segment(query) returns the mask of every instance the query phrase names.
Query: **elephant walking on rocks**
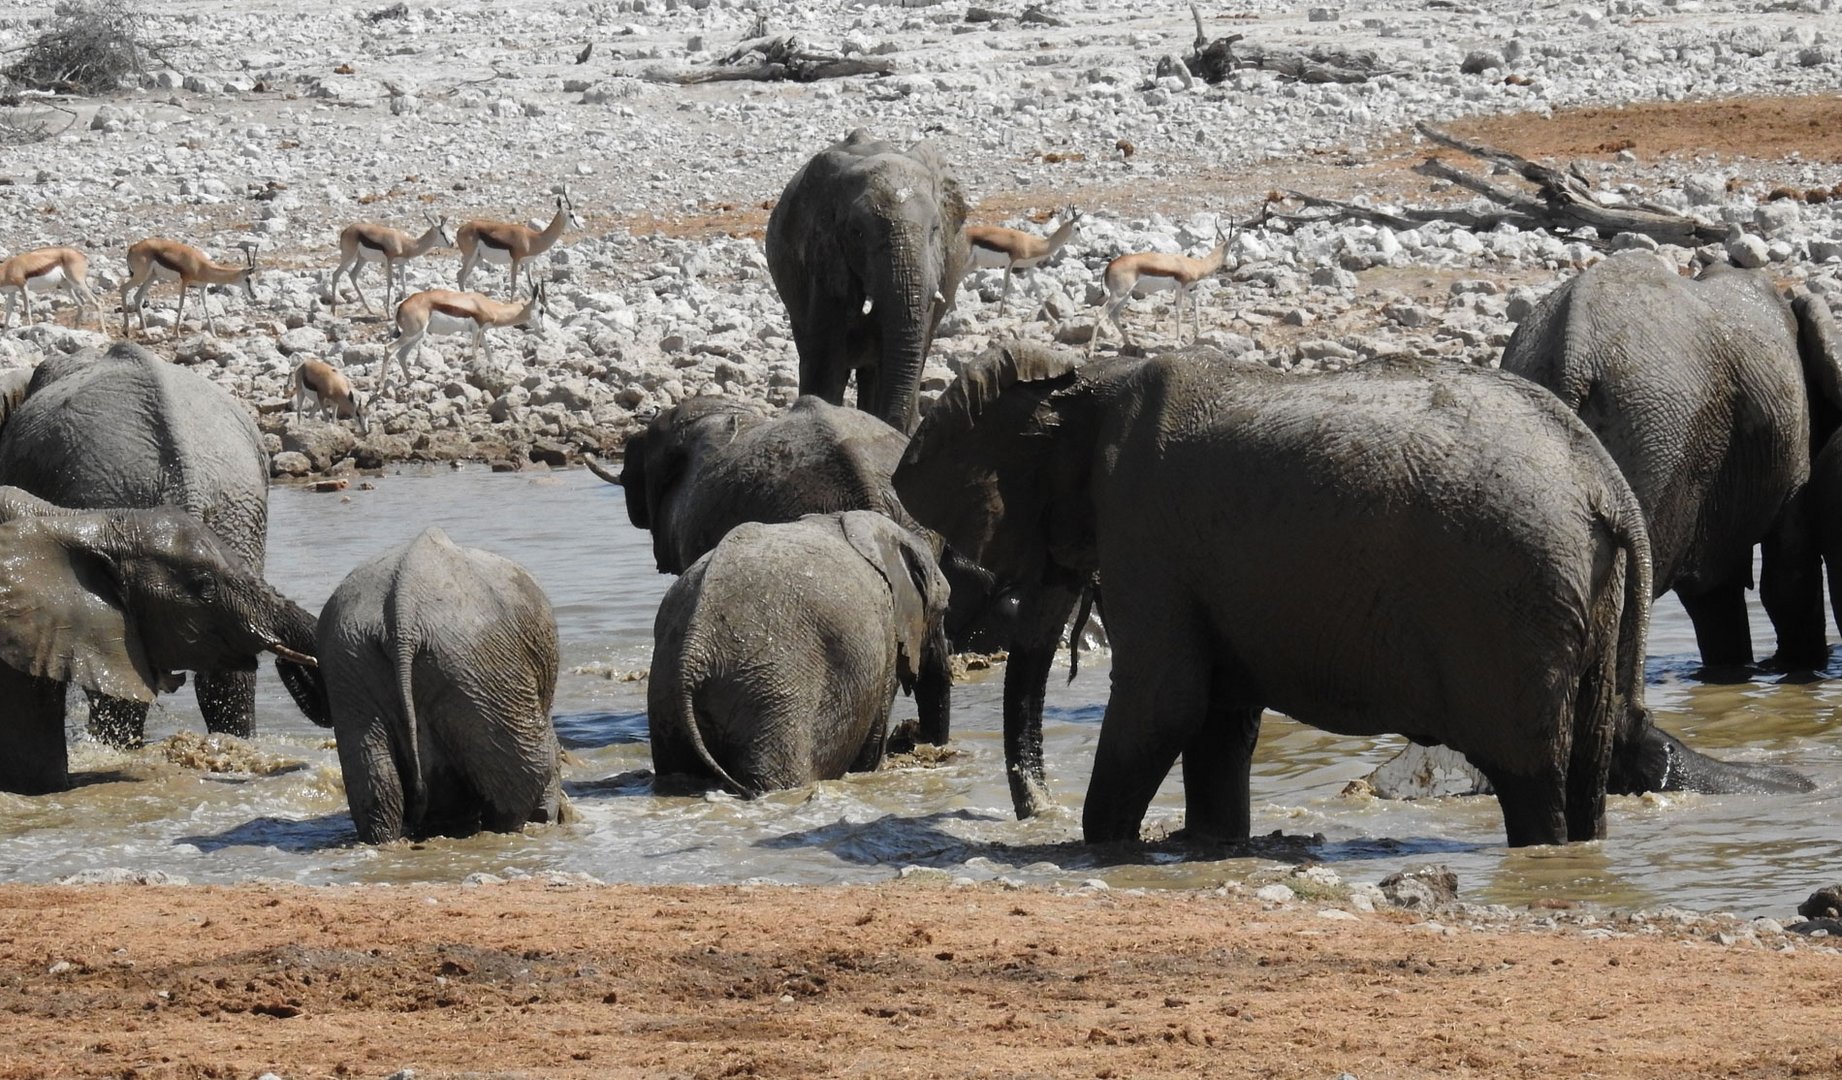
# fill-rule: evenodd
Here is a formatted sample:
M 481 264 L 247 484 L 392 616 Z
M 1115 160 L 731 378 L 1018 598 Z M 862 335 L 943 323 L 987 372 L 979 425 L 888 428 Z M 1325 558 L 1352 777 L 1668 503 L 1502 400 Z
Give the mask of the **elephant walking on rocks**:
M 350 807 L 360 838 L 367 844 L 431 834 L 464 835 L 478 830 L 515 831 L 527 822 L 555 822 L 563 812 L 559 747 L 550 713 L 558 673 L 558 636 L 550 604 L 538 584 L 519 565 L 492 553 L 456 545 L 437 527 L 351 571 L 324 607 L 319 622 L 319 647 L 330 715 Z
M 1068 355 L 1017 345 L 970 364 L 921 422 L 894 480 L 914 516 L 1002 576 L 1069 587 L 1097 572 L 1104 586 L 1114 679 L 1084 810 L 1084 834 L 1091 843 L 1135 839 L 1154 792 L 1181 756 L 1188 831 L 1232 840 L 1250 836 L 1250 763 L 1264 707 L 1339 734 L 1396 733 L 1457 749 L 1494 781 L 1512 846 L 1601 837 L 1608 770 L 1650 727 L 1642 702 L 1650 559 L 1643 515 L 1628 484 L 1595 438 L 1554 397 L 1522 379 L 1462 365 L 1390 360 L 1303 379 L 1199 349 L 1148 360 L 1116 359 L 1079 366 Z
M 1768 664 L 1786 671 L 1826 666 L 1820 557 L 1805 493 L 1813 456 L 1836 426 L 1838 356 L 1807 317 L 1800 318 L 1765 273 L 1714 266 L 1690 280 L 1650 253 L 1632 251 L 1599 262 L 1550 293 L 1518 327 L 1505 349 L 1501 367 L 1547 387 L 1594 432 L 1621 468 L 1643 507 L 1652 543 L 1655 592 L 1675 590 L 1693 624 L 1703 664 L 1714 673 L 1743 670 L 1754 660 L 1743 592 L 1752 584 L 1753 547 L 1763 544 L 1759 596 L 1778 633 L 1778 653 Z M 1812 413 L 1830 417 L 1813 432 Z
M 70 786 L 64 721 L 67 687 L 73 683 L 92 693 L 145 707 L 158 692 L 176 689 L 186 671 L 252 671 L 260 654 L 275 653 L 285 685 L 311 719 L 321 720 L 313 617 L 264 581 L 245 561 L 191 515 L 177 509 L 77 511 L 48 504 L 16 488 L 0 487 L 0 791 L 39 795 Z
M 851 511 L 843 514 L 811 515 L 791 523 L 739 525 L 671 586 L 656 616 L 654 655 L 648 689 L 648 719 L 656 773 L 711 778 L 736 794 L 753 795 L 876 768 L 884 756 L 890 710 L 898 686 L 911 689 L 931 655 L 945 650 L 942 623 L 948 589 L 928 547 L 909 530 L 874 511 Z
M 266 550 L 268 459 L 250 412 L 219 386 L 138 346 L 120 342 L 105 352 L 92 350 L 48 358 L 36 370 L 20 401 L 0 426 L 0 484 L 12 484 L 61 506 L 84 509 L 177 507 L 192 514 L 254 573 L 261 574 Z M 254 729 L 254 670 L 199 670 L 195 689 L 208 730 L 247 737 Z M 91 731 L 97 738 L 126 747 L 141 744 L 147 705 L 139 700 L 120 701 L 91 694 Z
M 788 314 L 800 361 L 799 391 L 842 405 L 848 378 L 855 372 L 858 406 L 906 434 L 916 426 L 919 379 L 937 326 L 952 304 L 971 255 L 963 227 L 967 208 L 959 185 L 932 145 L 922 142 L 902 151 L 858 129 L 809 160 L 787 184 L 769 219 L 764 246 L 769 269 Z

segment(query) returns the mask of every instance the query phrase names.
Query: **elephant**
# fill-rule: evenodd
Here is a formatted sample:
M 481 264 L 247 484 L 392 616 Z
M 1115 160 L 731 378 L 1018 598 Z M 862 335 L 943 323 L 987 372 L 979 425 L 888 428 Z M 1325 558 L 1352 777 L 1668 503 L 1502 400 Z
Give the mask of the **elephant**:
M 404 837 L 518 831 L 526 822 L 557 822 L 566 814 L 560 775 L 561 754 L 550 712 L 557 680 L 559 651 L 555 618 L 543 590 L 521 566 L 497 554 L 458 545 L 434 527 L 352 570 L 328 600 L 319 617 L 318 644 L 329 714 L 354 823 L 362 842 L 381 843 Z
M 1659 738 L 1643 704 L 1643 648 L 1648 622 L 1650 557 L 1644 516 L 1622 473 L 1581 421 L 1540 387 L 1501 372 L 1423 360 L 1387 359 L 1304 379 L 1205 350 L 1079 365 L 1068 354 L 1013 344 L 968 365 L 922 421 L 893 478 L 898 494 L 914 516 L 998 574 L 1076 591 L 1096 572 L 1105 589 L 1113 681 L 1082 817 L 1087 842 L 1134 840 L 1153 794 L 1181 755 L 1189 834 L 1237 840 L 1250 836 L 1249 765 L 1265 706 L 1337 734 L 1395 733 L 1457 749 L 1494 781 L 1511 846 L 1585 840 L 1603 835 L 1606 787 L 1615 762 Z
M 747 522 L 734 528 L 668 589 L 655 620 L 653 661 L 648 686 L 648 723 L 656 774 L 710 778 L 737 795 L 750 796 L 876 768 L 884 756 L 890 710 L 898 684 L 911 692 L 930 657 L 945 652 L 943 621 L 948 589 L 929 547 L 912 531 L 875 511 L 855 510 L 771 524 Z
M 631 523 L 651 532 L 656 565 L 661 573 L 679 574 L 743 521 L 786 522 L 808 514 L 860 509 L 875 510 L 919 531 L 895 495 L 889 479 L 907 443 L 906 436 L 871 415 L 806 394 L 776 415 L 765 414 L 754 402 L 718 396 L 693 397 L 656 415 L 644 430 L 629 437 L 618 476 L 589 460 L 597 476 L 622 486 Z M 949 549 L 939 553 L 939 563 L 952 589 L 945 629 L 953 651 L 995 651 L 1008 643 L 1016 599 L 986 571 Z
M 1754 661 L 1743 593 L 1752 584 L 1753 546 L 1763 544 L 1760 599 L 1778 634 L 1778 652 L 1767 664 L 1782 671 L 1826 666 L 1820 559 L 1805 495 L 1812 459 L 1837 424 L 1831 419 L 1812 428 L 1813 411 L 1834 414 L 1842 404 L 1837 388 L 1838 355 L 1762 273 L 1714 265 L 1690 280 L 1650 253 L 1630 251 L 1595 264 L 1547 295 L 1517 327 L 1503 353 L 1501 367 L 1547 387 L 1594 432 L 1623 470 L 1645 511 L 1652 543 L 1654 591 L 1675 591 L 1692 622 L 1705 671 L 1718 679 L 1749 668 Z
M 0 426 L 0 484 L 15 485 L 61 506 L 85 509 L 176 507 L 192 513 L 257 574 L 262 572 L 266 546 L 268 458 L 251 414 L 218 385 L 164 361 L 142 347 L 122 341 L 106 351 L 91 350 L 51 357 L 38 366 L 19 404 Z M 245 668 L 199 671 L 195 691 L 209 731 L 248 736 L 254 728 L 254 672 Z M 145 701 L 113 701 L 91 695 L 91 732 L 98 739 L 125 746 L 139 745 L 144 737 Z
M 764 248 L 771 276 L 788 313 L 799 358 L 799 390 L 842 405 L 848 377 L 856 372 L 856 404 L 906 434 L 916 426 L 918 381 L 938 323 L 951 306 L 971 257 L 963 226 L 967 210 L 960 186 L 934 148 L 924 141 L 901 151 L 859 129 L 810 159 L 790 180 L 770 216 Z
M 310 718 L 318 718 L 320 695 L 313 616 L 270 586 L 247 562 L 192 515 L 173 508 L 82 511 L 57 507 L 13 487 L 0 487 L 0 790 L 30 795 L 65 790 L 70 783 L 64 720 L 67 685 L 146 706 L 158 692 L 177 689 L 185 671 L 252 671 L 260 653 L 275 653 L 285 685 Z

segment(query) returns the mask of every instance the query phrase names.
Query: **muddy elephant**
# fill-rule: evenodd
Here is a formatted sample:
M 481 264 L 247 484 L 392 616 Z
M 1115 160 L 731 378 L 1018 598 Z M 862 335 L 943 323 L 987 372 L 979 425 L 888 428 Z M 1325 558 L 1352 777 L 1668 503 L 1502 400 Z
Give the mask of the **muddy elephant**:
M 856 373 L 857 405 L 905 433 L 913 430 L 917 415 L 916 395 L 923 365 L 939 321 L 952 304 L 971 254 L 963 228 L 967 208 L 959 185 L 933 147 L 924 141 L 902 151 L 859 130 L 810 159 L 789 181 L 770 217 L 764 246 L 769 269 L 788 314 L 800 360 L 799 390 L 842 405 L 848 378 Z
M 558 638 L 552 609 L 543 591 L 521 566 L 496 554 L 455 545 L 438 527 L 353 569 L 321 610 L 318 641 L 327 698 L 349 805 L 361 840 L 376 844 L 407 836 L 464 835 L 480 830 L 515 831 L 528 822 L 556 822 L 563 813 L 559 747 L 550 713 L 558 672 Z
M 1813 408 L 1832 415 L 1842 403 L 1836 395 L 1838 357 L 1763 273 L 1716 265 L 1689 279 L 1650 253 L 1633 251 L 1614 256 L 1587 269 L 1548 295 L 1518 327 L 1505 349 L 1501 367 L 1549 388 L 1593 430 L 1622 469 L 1643 506 L 1652 542 L 1655 592 L 1675 591 L 1693 624 L 1704 668 L 1716 678 L 1744 672 L 1754 660 L 1743 593 L 1753 584 L 1753 548 L 1761 544 L 1760 599 L 1778 634 L 1778 652 L 1767 664 L 1783 671 L 1826 666 L 1820 561 L 1805 493 L 1814 451 L 1836 427 L 1832 419 L 1812 430 Z
M 0 484 L 11 484 L 63 506 L 86 509 L 176 507 L 193 514 L 256 573 L 261 574 L 266 550 L 268 459 L 250 412 L 219 386 L 125 341 L 110 348 L 52 357 L 38 367 L 20 402 L 0 427 Z M 205 671 L 196 680 L 197 699 L 209 730 L 247 737 L 254 728 L 254 670 Z M 146 704 L 91 696 L 91 731 L 95 737 L 118 745 L 138 746 L 144 735 Z
M 241 557 L 190 514 L 172 508 L 83 511 L 57 507 L 15 488 L 0 486 L 0 790 L 28 794 L 62 790 L 70 785 L 64 719 L 68 685 L 145 707 L 157 693 L 178 688 L 186 671 L 252 671 L 260 654 L 275 653 L 286 686 L 310 718 L 321 719 L 313 617 L 262 579 Z
M 710 779 L 737 794 L 750 796 L 878 767 L 885 750 L 890 710 L 898 686 L 912 691 L 928 658 L 945 650 L 942 625 L 948 589 L 929 547 L 912 532 L 878 512 L 857 510 L 777 524 L 740 524 L 670 587 L 656 616 L 654 655 L 648 687 L 648 721 L 656 773 Z M 916 697 L 926 727 L 928 705 Z
M 1090 843 L 1134 839 L 1155 790 L 1181 755 L 1189 831 L 1234 840 L 1250 835 L 1249 766 L 1264 707 L 1330 731 L 1360 736 L 1392 732 L 1456 748 L 1495 782 L 1512 846 L 1602 836 L 1607 776 L 1615 756 L 1647 737 L 1642 678 L 1650 566 L 1645 524 L 1635 497 L 1605 450 L 1553 396 L 1520 378 L 1460 365 L 1390 360 L 1305 379 L 1196 349 L 1151 360 L 1115 359 L 1078 367 L 1069 355 L 1014 345 L 968 366 L 921 423 L 894 478 L 908 510 L 997 573 L 1071 587 L 1097 572 L 1104 585 L 1114 679 L 1082 819 Z

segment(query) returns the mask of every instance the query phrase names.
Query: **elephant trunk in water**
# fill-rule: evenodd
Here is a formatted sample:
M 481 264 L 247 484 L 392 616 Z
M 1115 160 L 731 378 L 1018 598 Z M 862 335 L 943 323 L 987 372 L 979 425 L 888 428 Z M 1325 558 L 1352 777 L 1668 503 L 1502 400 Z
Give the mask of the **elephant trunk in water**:
M 316 726 L 331 727 L 331 719 L 323 682 L 315 655 L 317 635 L 317 619 L 292 600 L 275 593 L 278 602 L 267 649 L 276 655 L 276 671 L 299 708 Z

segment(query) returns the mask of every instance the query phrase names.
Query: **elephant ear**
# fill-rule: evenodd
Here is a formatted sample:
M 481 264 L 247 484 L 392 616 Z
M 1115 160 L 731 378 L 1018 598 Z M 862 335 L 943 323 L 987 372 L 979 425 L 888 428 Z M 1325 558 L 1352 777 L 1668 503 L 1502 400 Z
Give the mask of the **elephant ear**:
M 629 436 L 623 449 L 623 461 L 619 477 L 629 518 L 633 526 L 642 530 L 651 530 L 650 515 L 646 500 L 646 479 L 645 458 L 648 434 L 645 430 Z
M 1813 448 L 1819 451 L 1831 435 L 1842 426 L 1842 333 L 1838 330 L 1828 302 L 1815 294 L 1803 291 L 1793 297 L 1792 306 L 1797 321 L 1799 350 L 1810 406 Z
M 1049 569 L 1050 525 L 1058 418 L 1051 397 L 1075 385 L 1078 375 L 1075 358 L 1063 352 L 1015 342 L 995 347 L 965 369 L 922 419 L 893 477 L 896 491 L 908 513 L 976 563 L 1005 578 L 1028 583 L 1040 582 Z
M 930 635 L 937 630 L 946 604 L 946 586 L 932 558 L 919 539 L 884 516 L 872 511 L 853 511 L 840 515 L 840 525 L 849 544 L 883 577 L 889 587 L 893 608 L 893 626 L 897 648 L 897 672 L 903 688 L 912 692 L 929 648 Z
M 0 432 L 4 431 L 6 421 L 26 397 L 35 369 L 31 368 L 13 368 L 0 373 Z
M 130 618 L 113 565 L 83 540 L 84 527 L 95 528 L 100 518 L 26 518 L 0 526 L 0 662 L 32 676 L 69 683 L 115 698 L 149 703 L 166 682 L 153 670 Z

